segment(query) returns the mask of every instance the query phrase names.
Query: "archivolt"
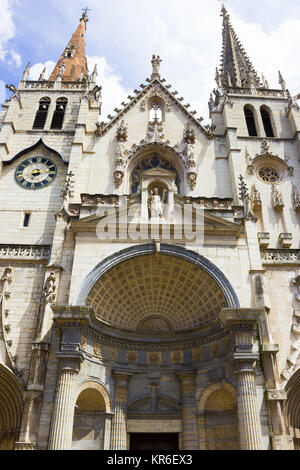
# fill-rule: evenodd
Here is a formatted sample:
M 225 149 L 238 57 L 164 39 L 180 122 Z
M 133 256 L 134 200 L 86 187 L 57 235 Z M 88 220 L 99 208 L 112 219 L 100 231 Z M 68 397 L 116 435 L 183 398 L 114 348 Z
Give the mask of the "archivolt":
M 12 447 L 15 438 L 16 438 L 20 428 L 23 407 L 22 390 L 15 376 L 4 366 L 0 365 L 0 449 L 8 449 Z

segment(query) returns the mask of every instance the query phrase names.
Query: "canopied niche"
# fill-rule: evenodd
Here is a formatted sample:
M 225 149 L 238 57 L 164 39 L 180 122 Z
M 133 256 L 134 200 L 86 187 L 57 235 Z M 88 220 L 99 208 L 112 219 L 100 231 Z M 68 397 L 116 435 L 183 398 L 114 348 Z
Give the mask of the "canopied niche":
M 177 257 L 162 254 L 158 255 L 139 256 L 116 265 L 100 278 L 89 293 L 86 303 L 93 306 L 99 319 L 115 327 L 127 330 L 142 331 L 153 329 L 153 332 L 170 331 L 185 331 L 197 328 L 207 327 L 217 322 L 220 310 L 228 305 L 221 289 L 214 279 L 205 271 L 192 263 Z

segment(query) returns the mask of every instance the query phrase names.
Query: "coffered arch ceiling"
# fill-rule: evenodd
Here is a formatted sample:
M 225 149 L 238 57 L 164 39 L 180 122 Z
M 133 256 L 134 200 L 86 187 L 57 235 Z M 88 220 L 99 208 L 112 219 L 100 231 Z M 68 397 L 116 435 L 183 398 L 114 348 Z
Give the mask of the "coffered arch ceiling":
M 138 256 L 115 265 L 98 280 L 91 290 L 87 298 L 86 304 L 94 307 L 98 318 L 112 326 L 122 329 L 141 332 L 154 331 L 184 331 L 208 327 L 217 321 L 221 309 L 228 306 L 225 296 L 217 282 L 203 269 L 184 259 L 164 254 L 144 256 Z

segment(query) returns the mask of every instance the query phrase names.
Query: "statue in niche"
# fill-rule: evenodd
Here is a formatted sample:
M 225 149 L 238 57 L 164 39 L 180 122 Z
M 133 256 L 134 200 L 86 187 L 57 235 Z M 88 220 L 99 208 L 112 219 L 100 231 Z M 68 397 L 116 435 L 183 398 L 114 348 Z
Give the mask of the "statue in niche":
M 151 219 L 161 219 L 163 216 L 163 204 L 164 204 L 166 200 L 167 190 L 165 189 L 163 190 L 163 194 L 162 199 L 159 193 L 159 190 L 156 186 L 154 189 L 150 191 L 150 195 L 148 205 L 149 205 L 150 215 Z
M 292 191 L 292 201 L 294 208 L 294 209 L 298 209 L 300 206 L 300 196 L 298 192 L 297 188 L 294 184 Z
M 272 188 L 272 197 L 273 207 L 276 208 L 281 208 L 285 207 L 283 200 L 283 197 L 281 192 L 277 189 L 275 185 L 273 185 Z

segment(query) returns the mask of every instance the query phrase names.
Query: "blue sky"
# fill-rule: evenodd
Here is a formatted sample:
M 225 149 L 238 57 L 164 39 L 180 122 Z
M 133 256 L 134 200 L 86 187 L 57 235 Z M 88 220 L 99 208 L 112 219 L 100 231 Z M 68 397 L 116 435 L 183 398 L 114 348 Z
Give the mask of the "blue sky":
M 207 119 L 208 113 L 207 105 L 209 94 L 214 86 L 215 67 L 219 65 L 222 35 L 221 3 L 215 0 L 127 0 L 86 0 L 91 9 L 87 35 L 87 52 L 91 69 L 96 62 L 99 66 L 99 82 L 103 87 L 104 113 L 102 119 L 122 101 L 151 74 L 151 54 L 160 54 L 163 60 L 160 73 L 197 111 Z M 81 0 L 0 0 L 0 98 L 3 102 L 4 83 L 18 84 L 27 61 L 32 64 L 31 78 L 35 79 L 46 61 L 49 74 L 77 26 L 81 10 L 86 4 Z M 300 0 L 231 0 L 225 4 L 231 15 L 233 25 L 255 67 L 259 73 L 264 72 L 271 86 L 278 87 L 278 69 L 282 73 L 293 95 L 300 92 L 300 75 L 298 71 L 298 45 L 300 41 Z

